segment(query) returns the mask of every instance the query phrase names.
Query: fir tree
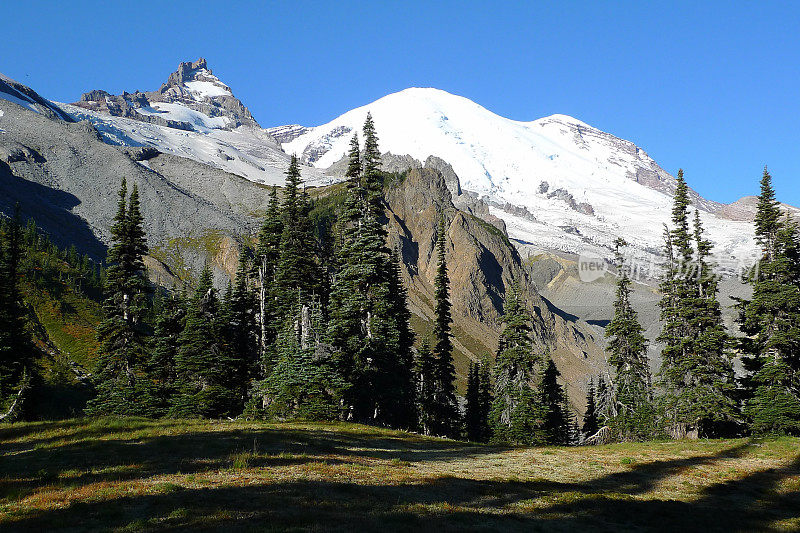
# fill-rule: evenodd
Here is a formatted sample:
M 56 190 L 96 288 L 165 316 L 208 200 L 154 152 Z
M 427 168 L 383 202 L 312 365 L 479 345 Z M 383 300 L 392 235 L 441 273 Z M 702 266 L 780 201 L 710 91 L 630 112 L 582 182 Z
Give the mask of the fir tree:
M 180 344 L 180 336 L 185 326 L 186 308 L 186 302 L 184 297 L 174 286 L 172 292 L 164 301 L 155 322 L 153 347 L 152 353 L 147 362 L 147 372 L 155 390 L 155 395 L 156 416 L 165 415 L 169 407 L 170 400 L 175 393 L 176 381 L 176 359 Z
M 258 341 L 258 333 L 256 319 L 256 298 L 252 290 L 248 274 L 251 270 L 248 264 L 247 255 L 244 249 L 240 255 L 239 263 L 235 277 L 235 283 L 229 291 L 225 304 L 225 310 L 224 331 L 230 355 L 233 385 L 237 399 L 235 410 L 240 411 L 244 407 L 251 380 L 256 376 L 259 352 Z
M 378 139 L 373 120 L 371 114 L 368 112 L 363 129 L 364 141 L 364 147 L 361 166 L 363 175 L 363 186 L 366 192 L 368 207 L 376 218 L 380 218 L 383 214 L 381 189 L 382 185 L 380 170 L 381 157 L 378 145 Z
M 471 441 L 478 441 L 480 438 L 480 418 L 481 414 L 479 388 L 480 381 L 479 364 L 474 362 L 470 361 L 468 371 L 468 376 L 466 394 L 465 398 L 466 402 L 465 424 L 466 438 Z
M 22 259 L 22 231 L 19 221 L 19 211 L 17 207 L 13 220 L 3 221 L 0 227 L 0 402 L 7 395 L 23 385 L 20 381 L 24 378 L 29 378 L 32 372 L 33 347 L 28 330 L 25 325 L 25 311 L 19 287 L 19 280 L 21 272 L 20 264 Z
M 336 372 L 332 362 L 329 345 L 324 340 L 325 329 L 319 304 L 317 301 L 310 307 L 306 305 L 299 305 L 296 312 L 291 315 L 278 338 L 278 357 L 273 371 L 262 385 L 266 390 L 264 397 L 268 399 L 267 412 L 269 416 L 280 419 L 297 418 L 316 420 L 337 420 L 342 414 L 341 392 L 346 386 Z
M 479 422 L 479 442 L 488 442 L 491 437 L 491 428 L 489 424 L 489 420 L 493 398 L 490 371 L 491 373 L 491 363 L 488 357 L 480 363 L 478 375 L 478 384 Z
M 277 319 L 284 320 L 294 307 L 298 296 L 309 303 L 319 287 L 320 273 L 316 257 L 316 245 L 309 217 L 310 201 L 304 190 L 300 190 L 301 180 L 297 158 L 293 155 L 287 174 L 283 203 L 281 207 L 282 221 L 282 230 L 279 256 L 275 271 L 276 299 L 279 305 Z
M 588 438 L 597 433 L 599 429 L 599 423 L 596 410 L 596 392 L 593 382 L 590 380 L 587 392 L 585 413 L 583 418 L 582 433 L 584 438 Z
M 416 392 L 417 406 L 419 421 L 419 426 L 422 432 L 427 435 L 431 435 L 431 423 L 433 419 L 435 408 L 435 388 L 436 380 L 435 378 L 436 366 L 429 340 L 426 336 L 422 340 L 417 352 L 417 357 L 415 363 L 415 372 L 417 384 Z
M 409 324 L 410 316 L 406 302 L 406 294 L 400 278 L 399 259 L 393 256 L 386 246 L 386 232 L 381 222 L 382 213 L 380 189 L 371 190 L 364 186 L 368 179 L 365 171 L 359 176 L 350 176 L 345 211 L 339 224 L 340 242 L 335 261 L 338 269 L 333 282 L 330 298 L 329 337 L 335 349 L 335 362 L 338 373 L 347 384 L 344 400 L 348 408 L 347 417 L 357 421 L 409 428 L 414 425 L 414 396 L 412 343 L 413 337 Z M 355 139 L 351 147 L 349 173 L 354 173 L 362 169 Z M 375 174 L 378 170 L 367 157 L 363 168 Z M 374 130 L 365 129 L 365 135 L 377 142 Z
M 150 289 L 143 258 L 148 252 L 145 236 L 137 186 L 133 186 L 129 200 L 126 205 L 127 188 L 124 178 L 119 193 L 118 210 L 111 228 L 112 245 L 108 253 L 108 261 L 111 265 L 106 274 L 104 310 L 106 317 L 98 328 L 98 337 L 101 343 L 101 347 L 95 372 L 98 396 L 89 403 L 88 412 L 92 414 L 142 414 L 145 404 L 150 405 L 154 400 L 149 382 L 143 375 L 144 351 L 146 340 L 146 327 L 143 319 L 147 311 Z
M 171 401 L 170 415 L 174 417 L 210 417 L 214 418 L 236 414 L 232 408 L 237 402 L 237 395 L 232 386 L 233 372 L 230 355 L 224 338 L 222 325 L 220 303 L 212 283 L 212 274 L 207 264 L 200 276 L 195 292 L 188 305 L 184 328 L 179 339 L 180 346 L 175 360 L 177 390 Z
M 717 280 L 708 261 L 712 246 L 704 237 L 698 214 L 695 221 L 694 231 L 690 231 L 688 187 L 683 177 L 683 172 L 679 171 L 672 218 L 673 226 L 666 238 L 667 268 L 661 286 L 663 295 L 661 303 L 664 326 L 659 340 L 665 342 L 659 381 L 665 392 L 661 401 L 668 422 L 679 435 L 681 428 L 695 427 L 700 434 L 711 435 L 720 424 L 733 420 L 735 415 L 732 397 L 733 376 L 728 349 L 729 339 L 722 324 L 717 297 Z
M 650 434 L 652 429 L 644 416 L 644 412 L 650 412 L 651 392 L 651 378 L 647 356 L 647 343 L 636 312 L 632 307 L 630 299 L 631 291 L 631 280 L 629 276 L 629 268 L 623 261 L 622 248 L 628 244 L 621 238 L 616 241 L 615 254 L 619 272 L 614 307 L 614 315 L 605 332 L 608 342 L 609 363 L 614 371 L 613 387 L 610 391 L 611 395 L 606 423 L 611 425 L 621 439 L 626 440 L 631 438 Z
M 455 385 L 455 369 L 452 356 L 453 348 L 451 336 L 451 304 L 449 298 L 449 280 L 445 253 L 446 243 L 446 234 L 444 216 L 440 220 L 437 244 L 437 271 L 434 283 L 435 299 L 433 338 L 435 342 L 433 347 L 433 351 L 436 367 L 436 385 L 432 426 L 433 433 L 438 435 L 455 436 L 459 425 L 459 414 L 457 405 Z
M 498 350 L 494 366 L 494 396 L 490 417 L 493 441 L 498 443 L 539 444 L 546 442 L 546 436 L 543 429 L 546 412 L 535 392 L 540 380 L 539 370 L 542 365 L 542 358 L 534 353 L 531 338 L 530 317 L 520 299 L 518 287 L 511 287 L 507 294 L 503 319 L 505 326 L 500 338 Z
M 546 359 L 540 380 L 539 396 L 539 402 L 544 411 L 544 417 L 541 429 L 547 444 L 572 444 L 572 430 L 571 425 L 572 421 L 566 394 L 563 388 L 558 382 L 560 373 L 552 359 L 548 355 Z
M 257 240 L 256 255 L 254 263 L 258 285 L 258 313 L 260 352 L 263 359 L 269 359 L 266 353 L 268 347 L 274 342 L 276 334 L 275 325 L 279 320 L 277 305 L 275 299 L 277 288 L 275 283 L 276 269 L 280 254 L 280 244 L 283 231 L 283 223 L 281 219 L 280 207 L 277 195 L 277 187 L 271 188 L 269 204 Z
M 745 411 L 754 434 L 800 434 L 800 279 L 800 239 L 795 222 L 788 216 L 782 220 L 769 172 L 765 169 L 762 178 L 756 221 L 756 239 L 762 250 L 762 258 L 749 279 L 754 290 L 751 299 L 739 301 L 741 331 L 747 335 L 741 344 L 746 356 L 744 360 L 745 367 L 751 374 L 746 382 L 749 394 Z

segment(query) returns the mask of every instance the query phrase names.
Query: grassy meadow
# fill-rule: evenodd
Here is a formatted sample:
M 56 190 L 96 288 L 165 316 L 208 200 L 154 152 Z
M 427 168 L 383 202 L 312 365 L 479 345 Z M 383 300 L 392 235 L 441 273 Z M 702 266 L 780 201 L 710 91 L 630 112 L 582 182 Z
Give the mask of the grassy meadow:
M 273 423 L 227 421 L 77 419 L 65 421 L 0 425 L 0 531 L 121 531 L 190 530 L 261 531 L 612 531 L 800 531 L 800 439 L 683 441 L 620 444 L 580 448 L 504 448 L 476 445 L 351 424 Z

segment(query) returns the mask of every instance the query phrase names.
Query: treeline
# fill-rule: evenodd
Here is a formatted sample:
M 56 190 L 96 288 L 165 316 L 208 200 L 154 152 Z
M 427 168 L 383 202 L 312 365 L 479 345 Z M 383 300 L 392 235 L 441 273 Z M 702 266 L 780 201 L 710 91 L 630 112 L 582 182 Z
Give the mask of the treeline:
M 641 440 L 657 437 L 716 436 L 740 434 L 800 434 L 800 235 L 796 221 L 782 211 L 775 197 L 771 175 L 764 169 L 755 222 L 756 239 L 761 249 L 760 261 L 749 271 L 746 279 L 753 289 L 752 298 L 737 300 L 738 324 L 744 336 L 737 338 L 728 332 L 723 323 L 719 299 L 719 276 L 713 272 L 712 244 L 706 237 L 697 208 L 691 215 L 689 191 L 681 169 L 678 174 L 670 227 L 665 227 L 665 266 L 660 285 L 662 330 L 657 340 L 663 344 L 661 368 L 653 381 L 647 359 L 647 341 L 630 301 L 631 267 L 623 263 L 621 249 L 627 243 L 617 240 L 618 281 L 614 317 L 606 329 L 611 374 L 599 378 L 597 388 L 590 386 L 583 426 L 584 437 L 594 436 L 602 425 L 608 428 L 607 438 L 618 440 Z M 737 378 L 732 365 L 736 356 L 742 357 L 745 374 Z

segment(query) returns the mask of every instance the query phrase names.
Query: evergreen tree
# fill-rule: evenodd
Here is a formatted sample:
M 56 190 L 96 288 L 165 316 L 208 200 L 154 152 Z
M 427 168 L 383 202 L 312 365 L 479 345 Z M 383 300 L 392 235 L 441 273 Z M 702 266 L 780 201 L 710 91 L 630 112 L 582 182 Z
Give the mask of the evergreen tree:
M 596 407 L 599 426 L 605 426 L 612 417 L 612 404 L 613 406 L 612 390 L 608 387 L 607 382 L 602 373 L 598 378 Z
M 541 429 L 547 444 L 572 444 L 571 416 L 567 396 L 562 386 L 557 381 L 560 373 L 552 359 L 548 355 L 545 362 L 540 381 L 539 402 L 544 410 L 544 417 Z
M 380 171 L 381 157 L 378 145 L 378 139 L 373 120 L 371 115 L 368 111 L 363 129 L 364 141 L 364 147 L 361 166 L 363 174 L 363 186 L 366 192 L 368 206 L 375 217 L 379 219 L 383 216 L 382 199 L 381 188 L 382 190 L 382 183 Z
M 584 438 L 588 438 L 597 433 L 599 429 L 599 423 L 596 410 L 595 388 L 593 382 L 590 380 L 587 392 L 586 401 L 586 410 L 583 418 L 582 433 Z
M 746 355 L 744 359 L 745 368 L 751 373 L 747 382 L 749 396 L 745 410 L 754 434 L 800 434 L 800 279 L 800 238 L 796 224 L 789 216 L 783 221 L 769 173 L 765 167 L 762 179 L 756 218 L 756 239 L 762 250 L 762 258 L 749 279 L 753 292 L 751 299 L 739 301 L 741 331 L 748 336 L 740 343 Z
M 337 420 L 342 414 L 341 392 L 346 386 L 336 372 L 332 363 L 330 347 L 324 340 L 325 326 L 323 322 L 320 305 L 317 301 L 312 306 L 300 305 L 287 321 L 286 326 L 278 337 L 278 357 L 273 371 L 263 384 L 266 391 L 264 397 L 268 398 L 267 413 L 272 417 L 281 419 L 294 418 L 317 420 Z
M 480 438 L 480 418 L 481 414 L 479 388 L 480 381 L 479 364 L 471 361 L 469 362 L 467 386 L 465 401 L 466 399 L 465 425 L 467 441 L 478 441 Z
M 417 383 L 417 401 L 419 421 L 419 426 L 422 432 L 427 435 L 431 435 L 431 423 L 433 419 L 435 409 L 434 398 L 436 378 L 435 378 L 436 366 L 429 340 L 426 336 L 422 340 L 417 352 L 417 356 L 415 364 L 415 371 Z
M 313 296 L 318 290 L 321 279 L 316 254 L 316 245 L 309 215 L 311 207 L 310 201 L 304 190 L 300 190 L 301 178 L 297 158 L 293 155 L 287 174 L 283 203 L 281 207 L 282 219 L 282 231 L 279 248 L 279 256 L 275 271 L 276 299 L 279 305 L 277 317 L 283 321 L 296 304 L 298 296 L 303 302 L 310 302 Z
M 697 215 L 694 230 L 690 232 L 688 187 L 683 177 L 683 172 L 679 171 L 672 216 L 673 229 L 668 232 L 666 239 L 667 268 L 661 285 L 662 293 L 661 307 L 664 326 L 659 340 L 665 342 L 659 379 L 664 391 L 662 401 L 667 421 L 674 429 L 696 427 L 700 434 L 712 434 L 719 425 L 734 419 L 733 374 L 728 351 L 729 340 L 722 323 L 717 296 L 718 282 L 708 261 L 712 244 L 703 238 L 703 230 Z
M 177 390 L 171 401 L 170 415 L 174 417 L 208 417 L 215 418 L 237 414 L 233 408 L 237 403 L 237 395 L 231 384 L 234 378 L 232 361 L 224 337 L 220 303 L 212 283 L 212 274 L 207 264 L 200 276 L 195 292 L 188 305 L 184 328 L 179 339 L 180 346 L 176 356 L 175 365 L 177 380 Z
M 25 378 L 29 378 L 32 372 L 33 348 L 29 333 L 25 325 L 25 311 L 19 287 L 19 280 L 21 273 L 20 264 L 22 260 L 22 231 L 19 221 L 18 207 L 12 220 L 3 220 L 0 226 L 0 402 L 8 395 L 24 384 L 19 382 Z
M 503 319 L 505 326 L 499 341 L 499 345 L 494 367 L 494 396 L 490 417 L 493 441 L 498 443 L 541 444 L 547 441 L 543 428 L 546 412 L 535 392 L 540 382 L 539 370 L 543 362 L 541 356 L 534 354 L 531 338 L 530 316 L 521 302 L 518 287 L 511 287 L 507 294 Z
M 98 337 L 102 345 L 94 374 L 97 387 L 97 397 L 89 402 L 87 411 L 91 414 L 139 415 L 150 410 L 154 401 L 150 384 L 143 371 L 146 326 L 143 319 L 148 309 L 150 288 L 143 259 L 148 252 L 139 200 L 138 189 L 135 184 L 126 205 L 127 187 L 124 178 L 119 193 L 118 209 L 111 228 L 112 244 L 108 253 L 109 267 L 106 274 L 104 311 L 106 316 L 98 329 Z
M 434 434 L 455 437 L 459 426 L 459 414 L 456 397 L 455 380 L 456 374 L 452 356 L 453 348 L 451 337 L 451 304 L 449 298 L 449 280 L 445 253 L 446 237 L 444 217 L 440 220 L 437 244 L 437 255 L 438 261 L 437 272 L 434 283 L 435 299 L 433 338 L 435 342 L 433 351 L 436 368 L 435 379 L 434 409 L 431 429 Z
M 176 359 L 180 344 L 180 336 L 185 327 L 186 303 L 184 296 L 174 286 L 172 292 L 164 301 L 155 322 L 154 341 L 151 355 L 147 362 L 147 372 L 153 384 L 155 400 L 156 416 L 166 415 L 172 397 L 175 393 L 176 381 Z
M 492 387 L 490 374 L 491 364 L 488 357 L 480 363 L 478 375 L 478 384 L 479 424 L 479 436 L 478 440 L 481 442 L 488 442 L 491 437 L 491 428 L 489 424 L 489 420 L 493 398 L 491 388 Z
M 366 171 L 377 174 L 377 169 L 367 157 L 362 168 L 356 142 L 354 138 L 350 155 L 349 173 L 355 173 L 364 168 L 364 174 L 350 177 L 345 208 L 339 227 L 340 239 L 336 260 L 337 270 L 330 295 L 328 335 L 335 350 L 335 363 L 338 373 L 347 384 L 343 399 L 348 407 L 347 417 L 362 422 L 410 428 L 415 423 L 412 343 L 413 337 L 409 324 L 410 316 L 400 274 L 399 261 L 386 246 L 386 232 L 382 224 L 382 197 L 379 189 L 371 190 L 364 185 L 368 180 L 379 177 L 367 176 Z M 365 134 L 376 146 L 377 140 L 374 131 L 365 130 Z
M 632 307 L 630 299 L 631 291 L 631 280 L 629 276 L 629 268 L 623 261 L 622 248 L 628 244 L 621 238 L 616 241 L 615 254 L 619 271 L 618 276 L 614 315 L 605 332 L 608 342 L 609 363 L 614 371 L 613 387 L 610 391 L 609 418 L 606 423 L 612 426 L 620 439 L 625 440 L 649 435 L 652 431 L 651 422 L 644 414 L 651 412 L 651 376 L 647 356 L 647 343 L 636 312 Z
M 268 347 L 274 342 L 276 334 L 275 325 L 279 320 L 275 296 L 277 289 L 275 282 L 276 268 L 280 255 L 280 243 L 283 232 L 283 227 L 276 187 L 272 187 L 268 207 L 258 237 L 254 264 L 258 286 L 258 314 L 260 350 L 262 358 L 269 359 L 266 353 Z
M 237 399 L 234 409 L 239 412 L 244 407 L 251 380 L 256 376 L 259 352 L 258 339 L 258 331 L 256 319 L 256 298 L 252 290 L 248 274 L 251 270 L 248 264 L 247 255 L 243 249 L 240 257 L 235 279 L 235 283 L 229 291 L 225 306 L 225 313 L 224 329 L 226 340 L 230 353 L 230 363 L 232 367 L 232 383 Z

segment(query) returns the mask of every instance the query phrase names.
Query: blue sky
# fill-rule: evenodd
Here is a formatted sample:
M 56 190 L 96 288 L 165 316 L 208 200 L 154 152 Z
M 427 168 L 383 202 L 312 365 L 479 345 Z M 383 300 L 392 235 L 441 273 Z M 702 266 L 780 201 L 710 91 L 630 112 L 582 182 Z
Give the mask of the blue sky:
M 0 46 L 0 71 L 57 101 L 73 101 L 90 89 L 101 88 L 113 92 L 157 89 L 179 62 L 205 56 L 214 72 L 230 86 L 264 127 L 290 123 L 320 125 L 348 110 L 409 86 L 432 86 L 467 97 L 500 115 L 519 120 L 531 120 L 555 113 L 567 114 L 638 144 L 671 174 L 684 167 L 689 184 L 710 199 L 728 202 L 757 191 L 762 165 L 769 164 L 780 199 L 800 206 L 800 4 L 793 2 L 672 2 L 658 7 L 655 2 L 393 2 L 87 2 L 76 0 L 65 2 L 14 1 L 4 7 L 3 42 Z

